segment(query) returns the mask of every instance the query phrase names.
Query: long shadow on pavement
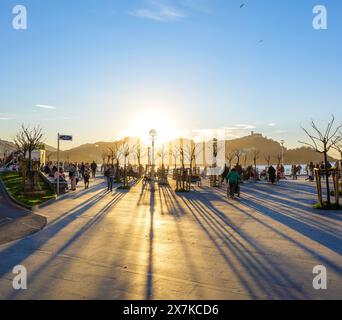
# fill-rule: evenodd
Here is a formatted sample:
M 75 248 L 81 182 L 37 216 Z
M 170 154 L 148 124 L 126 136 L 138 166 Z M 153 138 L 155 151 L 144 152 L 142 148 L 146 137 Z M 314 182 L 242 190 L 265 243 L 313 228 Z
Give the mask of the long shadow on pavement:
M 42 247 L 46 242 L 50 240 L 64 228 L 77 219 L 94 205 L 108 194 L 107 192 L 101 192 L 93 197 L 91 201 L 88 200 L 84 201 L 85 205 L 79 205 L 67 212 L 57 219 L 56 219 L 44 229 L 40 232 L 28 238 L 20 240 L 5 248 L 4 250 L 0 251 L 1 260 L 0 265 L 0 277 L 1 277 L 10 271 L 15 265 L 19 265 L 31 255 Z M 67 242 L 67 246 L 88 229 L 101 217 L 108 211 L 107 204 L 99 213 L 94 221 L 91 221 L 85 226 L 74 236 Z M 109 204 L 114 205 L 114 202 L 110 201 Z M 120 198 L 116 200 L 121 200 L 121 196 Z

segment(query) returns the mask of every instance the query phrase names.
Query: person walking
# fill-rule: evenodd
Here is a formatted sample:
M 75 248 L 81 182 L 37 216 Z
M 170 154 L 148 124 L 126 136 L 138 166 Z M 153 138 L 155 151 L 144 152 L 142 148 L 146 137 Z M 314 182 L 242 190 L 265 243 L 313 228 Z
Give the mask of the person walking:
M 228 180 L 228 193 L 232 199 L 233 198 L 238 188 L 239 180 L 240 180 L 240 176 L 237 171 L 236 168 L 233 168 L 228 174 L 227 178 Z
M 110 165 L 105 172 L 105 175 L 107 179 L 107 191 L 112 191 L 113 189 L 114 180 L 115 176 L 115 172 L 114 165 Z
M 269 181 L 273 184 L 275 183 L 276 177 L 276 169 L 271 165 L 268 169 L 268 171 Z
M 88 169 L 84 171 L 84 181 L 85 189 L 89 189 L 89 187 L 90 173 Z
M 225 163 L 224 170 L 221 176 L 222 180 L 221 179 L 221 183 L 222 185 L 225 179 L 228 184 L 228 182 L 227 178 L 229 171 L 229 169 L 227 165 Z
M 82 179 L 84 179 L 85 167 L 84 163 L 82 162 L 81 166 L 80 167 L 80 175 Z
M 90 167 L 91 167 L 92 174 L 92 178 L 95 179 L 96 179 L 96 177 L 97 165 L 95 161 L 92 162 Z
M 76 190 L 76 184 L 77 174 L 77 170 L 75 165 L 72 165 L 69 171 L 69 175 L 71 186 L 71 190 L 74 191 Z

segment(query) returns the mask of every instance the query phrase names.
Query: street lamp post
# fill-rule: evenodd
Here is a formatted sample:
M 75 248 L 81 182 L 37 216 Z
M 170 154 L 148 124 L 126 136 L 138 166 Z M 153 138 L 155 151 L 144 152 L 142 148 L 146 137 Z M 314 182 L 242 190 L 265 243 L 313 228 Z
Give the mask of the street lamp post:
M 149 134 L 152 140 L 152 170 L 151 175 L 152 173 L 152 180 L 154 183 L 155 166 L 155 140 L 157 135 L 157 131 L 153 129 L 151 130 L 150 130 Z
M 284 147 L 285 141 L 283 140 L 281 140 L 282 152 L 282 165 L 284 165 Z

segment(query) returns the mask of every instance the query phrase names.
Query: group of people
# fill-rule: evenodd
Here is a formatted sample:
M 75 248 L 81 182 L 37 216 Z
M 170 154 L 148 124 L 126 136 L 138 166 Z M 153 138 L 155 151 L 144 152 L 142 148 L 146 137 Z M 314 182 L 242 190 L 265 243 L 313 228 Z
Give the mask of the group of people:
M 83 179 L 85 189 L 89 189 L 90 178 L 96 179 L 97 165 L 94 160 L 91 164 L 87 163 L 63 163 L 63 165 L 58 168 L 58 164 L 51 162 L 47 163 L 41 170 L 48 176 L 55 179 L 55 181 L 59 180 L 61 182 L 67 184 L 66 172 L 70 180 L 70 189 L 75 192 L 78 182 Z
M 328 174 L 329 176 L 329 171 L 332 167 L 331 163 L 329 162 L 327 163 L 327 167 L 323 161 L 319 162 L 315 162 L 317 163 L 312 162 L 308 163 L 306 167 L 306 170 L 308 178 L 305 180 L 314 181 L 315 179 L 315 170 L 318 170 L 319 174 L 322 179 L 324 179 L 326 170 L 328 170 Z M 337 170 L 340 170 L 340 165 L 339 161 L 337 161 L 335 166 Z
M 298 175 L 301 175 L 302 167 L 301 165 L 292 165 L 291 170 L 291 175 L 293 179 L 293 180 L 297 180 L 298 179 Z

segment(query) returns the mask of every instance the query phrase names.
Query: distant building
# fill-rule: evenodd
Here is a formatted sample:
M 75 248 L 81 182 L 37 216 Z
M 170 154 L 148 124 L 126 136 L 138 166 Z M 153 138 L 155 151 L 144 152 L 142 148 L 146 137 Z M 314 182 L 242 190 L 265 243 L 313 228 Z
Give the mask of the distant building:
M 260 133 L 256 133 L 253 131 L 251 131 L 251 136 L 254 137 L 262 137 L 262 134 Z

